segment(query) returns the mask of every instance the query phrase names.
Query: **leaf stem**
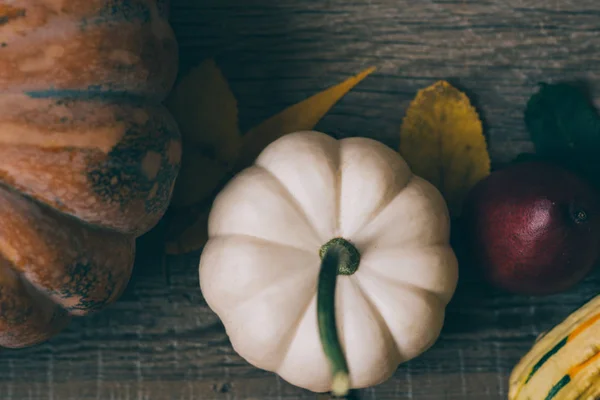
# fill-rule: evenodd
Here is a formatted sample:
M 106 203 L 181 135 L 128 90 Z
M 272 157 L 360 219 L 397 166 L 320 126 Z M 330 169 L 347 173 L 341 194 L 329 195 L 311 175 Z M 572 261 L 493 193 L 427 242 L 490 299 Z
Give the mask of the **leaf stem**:
M 329 361 L 332 373 L 332 384 L 331 391 L 334 396 L 346 396 L 351 386 L 347 362 L 338 337 L 335 310 L 335 295 L 337 276 L 342 271 L 349 275 L 355 272 L 358 266 L 358 252 L 355 247 L 346 240 L 337 238 L 331 241 L 323 247 L 321 268 L 318 281 L 317 304 L 318 324 L 321 342 L 324 351 Z

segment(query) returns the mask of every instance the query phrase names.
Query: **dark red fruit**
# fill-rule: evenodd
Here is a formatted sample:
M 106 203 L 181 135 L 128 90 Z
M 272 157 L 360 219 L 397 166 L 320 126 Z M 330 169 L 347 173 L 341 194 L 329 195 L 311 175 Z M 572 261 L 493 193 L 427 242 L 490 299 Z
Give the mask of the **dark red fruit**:
M 473 188 L 465 202 L 463 212 L 463 228 L 472 265 L 476 267 L 490 283 L 497 287 L 516 293 L 534 295 L 544 295 L 564 291 L 582 280 L 592 269 L 600 254 L 600 199 L 595 189 L 575 174 L 554 164 L 537 161 L 531 161 L 516 164 L 492 173 Z

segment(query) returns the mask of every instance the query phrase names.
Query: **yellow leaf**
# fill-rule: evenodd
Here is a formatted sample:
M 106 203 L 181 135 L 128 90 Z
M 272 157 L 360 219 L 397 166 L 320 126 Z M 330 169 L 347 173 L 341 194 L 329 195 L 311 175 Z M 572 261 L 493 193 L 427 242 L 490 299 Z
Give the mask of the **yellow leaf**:
M 240 157 L 236 165 L 236 170 L 240 170 L 252 164 L 265 147 L 283 135 L 297 131 L 312 130 L 325 115 L 340 99 L 365 78 L 376 70 L 374 66 L 339 84 L 317 94 L 284 110 L 280 113 L 268 119 L 244 135 Z
M 467 193 L 476 183 L 490 173 L 490 160 L 481 122 L 475 109 L 466 95 L 445 81 L 440 81 L 418 92 L 407 112 L 402 124 L 400 142 L 400 152 L 416 175 L 423 177 L 438 188 L 446 200 L 452 216 L 458 216 Z
M 239 131 L 237 102 L 226 80 L 213 60 L 207 60 L 194 69 L 177 84 L 166 103 L 178 124 L 182 134 L 183 148 L 181 172 L 176 183 L 172 203 L 174 207 L 186 206 L 203 200 L 216 189 L 216 185 L 233 165 L 238 156 L 242 143 L 241 135 Z
M 184 146 L 181 171 L 174 192 L 172 203 L 174 207 L 167 216 L 167 236 L 166 253 L 173 255 L 187 253 L 201 249 L 208 239 L 208 216 L 215 191 L 221 187 L 232 173 L 250 165 L 262 150 L 273 141 L 285 134 L 296 131 L 313 129 L 322 117 L 349 91 L 375 69 L 371 68 L 337 85 L 292 106 L 262 123 L 247 133 L 242 140 L 237 130 L 237 110 L 235 117 L 235 134 L 231 121 L 215 121 L 214 118 L 228 118 L 234 109 L 235 99 L 226 88 L 227 84 L 213 62 L 208 62 L 192 73 L 197 80 L 192 79 L 179 93 L 171 103 L 177 119 L 183 121 Z M 201 84 L 211 93 L 220 93 L 222 106 L 217 108 L 199 92 Z M 205 76 L 212 76 L 213 82 L 205 82 Z M 219 115 L 219 108 L 230 111 Z M 187 111 L 182 111 L 176 107 L 188 107 Z M 189 144 L 184 143 L 186 136 L 190 137 Z M 239 156 L 236 163 L 233 156 Z M 199 107 L 208 107 L 207 111 Z M 183 80 L 180 86 L 186 84 Z M 234 161 L 235 168 L 231 168 Z

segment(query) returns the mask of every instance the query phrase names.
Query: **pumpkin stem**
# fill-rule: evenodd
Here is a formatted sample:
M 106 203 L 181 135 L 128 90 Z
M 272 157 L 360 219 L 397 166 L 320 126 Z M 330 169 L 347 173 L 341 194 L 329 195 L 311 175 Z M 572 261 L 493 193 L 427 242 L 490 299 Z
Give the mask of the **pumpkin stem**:
M 349 242 L 337 237 L 323 246 L 320 253 L 322 260 L 318 283 L 317 300 L 317 308 L 319 332 L 322 346 L 331 366 L 333 380 L 331 391 L 334 396 L 345 396 L 350 388 L 350 382 L 348 365 L 339 340 L 336 323 L 335 308 L 335 296 L 336 282 L 338 274 L 349 275 L 353 274 L 359 266 L 360 255 L 357 249 Z
M 337 274 L 342 275 L 351 275 L 355 273 L 358 268 L 360 261 L 360 254 L 354 245 L 347 240 L 342 238 L 334 238 L 322 246 L 321 246 L 319 254 L 322 260 L 323 260 L 326 253 L 331 247 L 340 247 L 343 252 L 347 255 L 347 259 L 342 262 L 338 262 L 337 267 Z

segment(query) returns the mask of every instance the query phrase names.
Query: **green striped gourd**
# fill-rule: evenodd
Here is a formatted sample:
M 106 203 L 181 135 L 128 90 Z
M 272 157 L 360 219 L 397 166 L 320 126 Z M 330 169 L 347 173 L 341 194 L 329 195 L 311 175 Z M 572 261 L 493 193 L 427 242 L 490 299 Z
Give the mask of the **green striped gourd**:
M 599 295 L 572 314 L 561 323 L 537 340 L 532 348 L 513 369 L 510 380 L 509 400 L 594 400 L 600 398 L 600 297 Z

